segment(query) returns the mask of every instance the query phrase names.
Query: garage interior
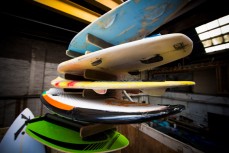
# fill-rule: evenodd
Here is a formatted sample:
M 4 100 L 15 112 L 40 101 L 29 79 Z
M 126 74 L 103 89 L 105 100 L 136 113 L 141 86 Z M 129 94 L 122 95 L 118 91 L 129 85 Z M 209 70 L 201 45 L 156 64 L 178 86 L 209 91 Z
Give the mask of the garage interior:
M 177 17 L 160 27 L 150 35 L 157 34 L 182 33 L 188 36 L 193 42 L 193 51 L 189 56 L 171 63 L 161 66 L 151 70 L 144 71 L 137 75 L 128 75 L 126 80 L 162 81 L 164 80 L 171 81 L 187 80 L 196 82 L 195 86 L 189 87 L 183 87 L 168 89 L 163 96 L 157 97 L 141 94 L 136 94 L 130 95 L 135 102 L 157 104 L 180 104 L 185 105 L 185 110 L 178 114 L 160 120 L 156 120 L 139 124 L 121 125 L 117 127 L 118 131 L 127 137 L 130 142 L 129 146 L 116 152 L 131 152 L 153 153 L 182 152 L 186 153 L 197 152 L 228 152 L 228 141 L 224 140 L 229 136 L 229 125 L 228 121 L 229 117 L 229 54 L 228 50 L 229 34 L 228 2 L 225 0 L 219 2 L 203 0 L 191 0 L 188 4 Z M 0 67 L 0 118 L 1 138 L 22 110 L 29 108 L 35 116 L 43 115 L 49 111 L 40 101 L 40 94 L 44 91 L 52 87 L 50 83 L 58 75 L 56 70 L 59 63 L 71 59 L 66 54 L 66 50 L 70 42 L 74 36 L 92 22 L 91 21 L 70 15 L 42 5 L 35 1 L 25 0 L 15 0 L 13 1 L 4 1 L 1 5 L 1 16 Z M 211 38 L 212 42 L 219 37 L 221 42 L 208 46 L 201 41 L 197 28 L 202 25 L 221 18 L 227 16 L 226 32 Z M 122 1 L 114 0 L 115 6 L 107 6 L 97 1 L 87 0 L 83 1 L 71 0 L 62 0 L 68 2 L 75 6 L 86 8 L 99 17 L 122 3 Z M 226 43 L 226 47 L 219 50 L 206 52 L 205 47 L 208 48 Z M 48 148 L 47 152 L 58 152 L 58 151 Z

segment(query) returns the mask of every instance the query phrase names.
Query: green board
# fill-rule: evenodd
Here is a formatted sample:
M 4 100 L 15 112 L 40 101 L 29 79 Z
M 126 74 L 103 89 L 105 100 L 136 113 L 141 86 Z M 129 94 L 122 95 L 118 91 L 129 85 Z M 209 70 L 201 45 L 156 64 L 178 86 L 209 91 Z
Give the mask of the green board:
M 80 135 L 79 129 L 72 126 L 72 127 L 68 125 L 68 126 L 62 123 L 54 121 L 45 117 L 41 117 L 33 119 L 29 122 L 26 129 L 26 133 L 33 138 L 38 141 L 47 146 L 60 151 L 67 152 L 85 153 L 102 152 L 109 152 L 117 150 L 119 150 L 128 146 L 129 142 L 127 138 L 118 132 L 113 129 L 112 130 L 108 130 L 98 134 L 82 139 Z

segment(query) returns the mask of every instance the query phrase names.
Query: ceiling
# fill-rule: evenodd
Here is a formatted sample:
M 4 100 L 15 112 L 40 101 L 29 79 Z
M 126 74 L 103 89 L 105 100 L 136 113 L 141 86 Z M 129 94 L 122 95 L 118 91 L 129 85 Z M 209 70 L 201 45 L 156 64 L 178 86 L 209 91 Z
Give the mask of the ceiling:
M 57 12 L 38 5 L 31 0 L 13 0 L 9 1 L 5 0 L 1 5 L 1 33 L 6 34 L 13 33 L 11 34 L 19 33 L 25 35 L 63 43 L 68 44 L 75 35 L 90 23 L 70 17 Z M 203 56 L 203 48 L 194 29 L 195 27 L 210 21 L 229 14 L 227 0 L 221 0 L 219 4 L 214 1 L 202 0 L 191 0 L 188 6 L 184 9 L 184 13 L 173 20 L 162 26 L 153 33 L 162 33 L 162 34 L 179 32 L 183 33 L 187 35 L 193 40 L 195 49 L 193 53 L 192 57 L 197 59 L 201 53 Z M 76 3 L 90 10 L 102 15 L 103 14 L 110 10 L 109 8 L 100 4 L 93 4 L 88 0 L 83 1 L 75 0 L 71 0 L 71 2 Z

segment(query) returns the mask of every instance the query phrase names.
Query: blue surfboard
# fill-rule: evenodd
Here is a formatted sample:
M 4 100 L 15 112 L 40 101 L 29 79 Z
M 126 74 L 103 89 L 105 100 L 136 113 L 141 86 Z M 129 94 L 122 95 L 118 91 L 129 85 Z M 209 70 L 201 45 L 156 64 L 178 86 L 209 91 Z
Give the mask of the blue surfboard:
M 90 24 L 75 36 L 70 43 L 67 51 L 67 55 L 75 57 L 75 56 L 83 54 L 87 51 L 93 52 L 101 49 L 101 48 L 91 43 L 89 43 L 87 38 L 89 34 L 90 35 L 94 36 L 99 39 L 103 40 L 113 45 L 117 45 L 122 43 L 129 42 L 136 40 L 141 39 L 147 36 L 154 31 L 159 27 L 167 22 L 173 18 L 176 13 L 188 3 L 188 0 L 129 0 L 122 4 L 116 8 L 106 13 L 95 21 Z

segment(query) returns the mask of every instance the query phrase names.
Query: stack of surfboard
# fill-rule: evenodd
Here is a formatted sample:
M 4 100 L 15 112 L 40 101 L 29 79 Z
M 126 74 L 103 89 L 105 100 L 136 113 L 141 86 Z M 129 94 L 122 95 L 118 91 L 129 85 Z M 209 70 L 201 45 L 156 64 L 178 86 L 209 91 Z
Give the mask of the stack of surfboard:
M 100 79 L 100 76 L 107 76 L 108 79 L 116 78 L 117 75 L 134 71 L 142 71 L 148 68 L 156 67 L 184 57 L 190 54 L 192 49 L 192 41 L 186 36 L 182 34 L 168 34 L 139 40 L 114 46 L 74 58 L 59 64 L 57 71 L 64 76 L 70 75 L 76 78 L 82 77 L 84 80 L 71 80 L 59 77 L 53 80 L 51 84 L 55 87 L 43 93 L 41 97 L 42 102 L 51 110 L 58 114 L 74 120 L 78 120 L 87 122 L 102 123 L 114 123 L 118 124 L 125 123 L 138 123 L 162 117 L 179 112 L 185 108 L 181 105 L 169 106 L 160 106 L 149 104 L 143 104 L 111 98 L 107 99 L 107 97 L 99 96 L 97 98 L 85 97 L 87 90 L 91 90 L 100 95 L 106 95 L 107 91 L 112 90 L 119 90 L 136 89 L 153 96 L 159 96 L 163 94 L 167 88 L 182 86 L 187 86 L 194 85 L 194 82 L 190 81 L 166 81 L 162 82 L 120 81 L 106 81 L 102 80 L 98 81 L 90 81 L 87 79 Z M 82 89 L 84 96 L 80 95 L 75 92 L 66 92 L 62 89 Z
M 141 0 L 137 1 L 127 1 L 115 9 L 105 14 L 76 35 L 71 42 L 67 51 L 67 55 L 74 58 L 59 64 L 57 70 L 60 75 L 50 83 L 55 87 L 42 93 L 41 98 L 42 103 L 49 109 L 57 115 L 54 117 L 46 116 L 35 119 L 28 124 L 27 128 L 27 132 L 30 136 L 51 147 L 64 151 L 69 151 L 102 152 L 120 149 L 128 145 L 128 141 L 123 135 L 112 129 L 114 124 L 120 124 L 139 123 L 164 117 L 181 112 L 185 107 L 182 105 L 157 105 L 138 103 L 130 101 L 122 100 L 118 91 L 123 90 L 137 90 L 149 95 L 157 96 L 161 96 L 168 88 L 194 85 L 195 83 L 191 81 L 175 81 L 153 82 L 131 81 L 123 81 L 119 79 L 119 75 L 133 74 L 160 66 L 188 56 L 192 50 L 192 41 L 186 36 L 182 34 L 178 34 L 158 35 L 154 37 L 144 38 L 160 26 L 173 18 L 176 14 L 188 1 L 178 0 L 164 0 L 156 1 Z M 96 143 L 86 142 L 79 137 L 84 137 L 81 130 L 86 126 L 95 125 L 99 123 L 103 125 L 93 131 L 91 135 L 99 132 L 101 134 L 94 137 Z M 103 124 L 109 124 L 108 128 Z M 76 132 L 74 129 L 80 129 Z M 97 130 L 100 128 L 104 130 Z

